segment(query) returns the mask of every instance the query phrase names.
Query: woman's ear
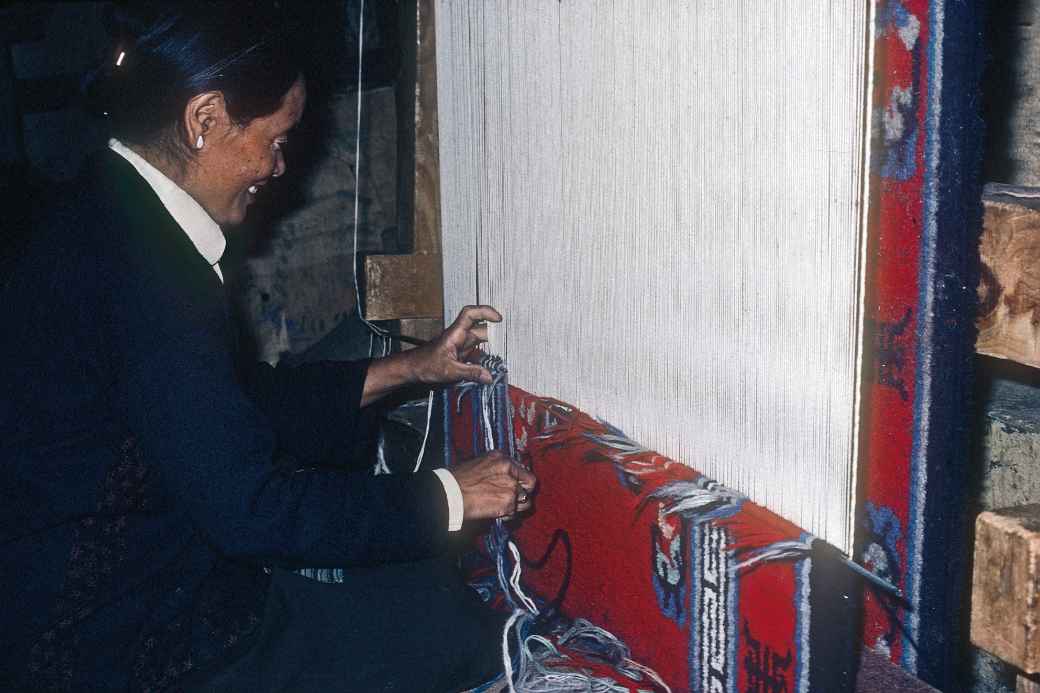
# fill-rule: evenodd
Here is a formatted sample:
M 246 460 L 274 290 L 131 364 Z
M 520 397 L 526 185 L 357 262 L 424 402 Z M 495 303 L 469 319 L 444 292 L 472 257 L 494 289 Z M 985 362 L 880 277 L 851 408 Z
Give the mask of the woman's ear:
M 223 94 L 218 91 L 202 92 L 191 98 L 185 107 L 184 118 L 185 133 L 188 137 L 187 145 L 193 150 L 200 150 L 204 148 L 206 139 L 218 135 L 221 129 L 230 123 Z

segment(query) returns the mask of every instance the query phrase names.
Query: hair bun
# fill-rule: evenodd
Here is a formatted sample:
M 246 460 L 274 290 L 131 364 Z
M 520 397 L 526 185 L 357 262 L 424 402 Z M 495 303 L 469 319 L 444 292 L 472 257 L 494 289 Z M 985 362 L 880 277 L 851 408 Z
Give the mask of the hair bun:
M 132 96 L 128 94 L 129 84 L 133 81 L 130 74 L 133 70 L 135 49 L 139 40 L 161 23 L 164 17 L 183 9 L 185 3 L 155 2 L 137 0 L 133 2 L 119 2 L 109 6 L 103 20 L 110 38 L 110 48 L 99 66 L 87 74 L 81 84 L 84 108 L 94 115 L 107 117 L 118 116 Z
M 116 3 L 106 14 L 105 21 L 110 36 L 117 39 L 135 41 L 151 29 L 166 15 L 187 9 L 185 3 L 158 2 L 141 0 Z
M 83 107 L 87 112 L 97 116 L 108 116 L 115 107 L 114 95 L 116 91 L 115 79 L 112 73 L 112 61 L 108 61 L 88 73 L 81 82 L 81 91 Z

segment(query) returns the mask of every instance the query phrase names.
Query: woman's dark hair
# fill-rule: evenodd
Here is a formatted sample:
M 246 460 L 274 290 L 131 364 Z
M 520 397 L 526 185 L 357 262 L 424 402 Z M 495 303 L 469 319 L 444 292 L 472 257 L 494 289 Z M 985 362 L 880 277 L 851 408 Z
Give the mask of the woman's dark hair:
M 109 119 L 112 135 L 130 144 L 162 147 L 170 153 L 182 157 L 189 151 L 183 135 L 182 114 L 191 97 L 209 91 L 222 91 L 228 113 L 236 123 L 243 126 L 256 118 L 271 114 L 279 108 L 285 94 L 302 73 L 294 42 L 288 34 L 276 11 L 262 8 L 262 3 L 220 3 L 160 5 L 152 3 L 142 10 L 139 4 L 133 13 L 117 10 L 114 17 L 116 44 L 110 59 L 95 74 L 85 90 L 89 109 Z

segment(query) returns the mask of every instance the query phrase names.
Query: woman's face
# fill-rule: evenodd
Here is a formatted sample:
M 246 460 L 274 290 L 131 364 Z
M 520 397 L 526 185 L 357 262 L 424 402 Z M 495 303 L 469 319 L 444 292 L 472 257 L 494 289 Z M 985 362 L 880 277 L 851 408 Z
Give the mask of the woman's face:
M 253 119 L 244 127 L 234 125 L 224 112 L 221 126 L 213 130 L 196 157 L 197 163 L 190 192 L 216 222 L 223 226 L 239 224 L 245 219 L 247 209 L 262 186 L 284 173 L 286 166 L 281 147 L 286 142 L 289 132 L 299 121 L 302 116 L 306 100 L 305 82 L 300 77 L 286 94 L 279 109 L 270 115 Z

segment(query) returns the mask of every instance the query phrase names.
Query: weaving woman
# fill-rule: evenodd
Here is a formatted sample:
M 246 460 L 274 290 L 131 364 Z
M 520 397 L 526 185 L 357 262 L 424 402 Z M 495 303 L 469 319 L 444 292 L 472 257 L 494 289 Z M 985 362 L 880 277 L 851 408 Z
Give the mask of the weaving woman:
M 483 322 L 501 319 L 489 306 L 468 307 L 438 339 L 426 347 L 371 362 L 310 364 L 295 369 L 237 365 L 220 264 L 226 230 L 242 222 L 255 198 L 287 171 L 282 146 L 305 110 L 306 84 L 289 40 L 240 7 L 210 4 L 167 14 L 135 29 L 136 39 L 123 43 L 93 89 L 110 118 L 113 140 L 78 183 L 47 202 L 48 213 L 16 257 L 0 293 L 0 535 L 3 547 L 0 593 L 4 595 L 0 682 L 3 690 L 399 690 L 450 691 L 481 683 L 500 666 L 500 618 L 486 613 L 453 569 L 452 539 L 464 522 L 512 515 L 529 509 L 534 477 L 497 454 L 452 469 L 382 476 L 342 467 L 357 444 L 363 408 L 402 386 L 490 380 L 489 373 L 465 359 L 485 337 Z M 348 567 L 343 585 L 309 581 L 292 571 L 303 567 Z

